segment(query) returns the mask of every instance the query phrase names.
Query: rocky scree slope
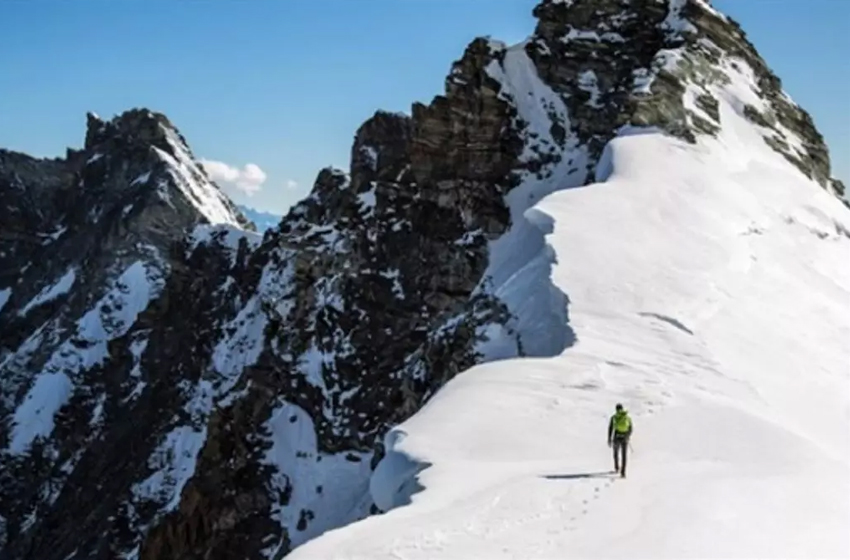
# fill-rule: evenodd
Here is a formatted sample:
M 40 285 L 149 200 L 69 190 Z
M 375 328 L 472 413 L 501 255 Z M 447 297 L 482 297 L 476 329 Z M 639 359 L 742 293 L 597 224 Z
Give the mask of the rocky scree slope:
M 0 156 L 3 208 L 13 219 L 1 221 L 0 348 L 3 423 L 0 427 L 0 558 L 278 558 L 316 534 L 376 512 L 368 493 L 368 475 L 381 456 L 381 438 L 388 428 L 412 414 L 449 378 L 477 362 L 511 355 L 554 355 L 570 343 L 565 296 L 549 285 L 544 221 L 524 214 L 533 193 L 579 186 L 605 176 L 600 160 L 606 143 L 617 134 L 652 126 L 691 143 L 720 129 L 716 87 L 745 76 L 753 85 L 753 103 L 739 108 L 790 166 L 840 196 L 843 186 L 830 178 L 828 152 L 809 116 L 793 103 L 737 25 L 701 0 L 546 1 L 534 8 L 539 23 L 529 39 L 513 47 L 477 38 L 452 66 L 444 93 L 428 105 L 414 104 L 411 116 L 378 112 L 357 130 L 349 171 L 321 170 L 311 194 L 260 239 L 207 178 L 174 128 L 160 115 L 136 110 L 107 123 L 91 118 L 85 149 L 59 161 L 40 161 L 4 151 Z M 516 297 L 516 278 L 536 278 L 534 294 Z M 540 254 L 518 255 L 515 247 L 532 242 Z

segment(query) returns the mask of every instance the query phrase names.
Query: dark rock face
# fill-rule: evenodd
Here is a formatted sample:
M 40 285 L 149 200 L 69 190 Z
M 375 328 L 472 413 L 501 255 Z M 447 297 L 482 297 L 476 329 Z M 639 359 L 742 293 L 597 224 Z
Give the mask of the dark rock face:
M 682 38 L 668 35 L 668 31 L 661 26 L 668 14 L 667 2 L 626 2 L 613 0 L 608 2 L 540 3 L 533 12 L 539 21 L 533 37 L 526 48 L 542 79 L 563 97 L 576 126 L 575 130 L 582 142 L 587 144 L 594 159 L 600 155 L 603 147 L 621 126 L 634 122 L 639 125 L 664 125 L 669 131 L 687 135 L 684 109 L 679 106 L 661 116 L 658 112 L 663 103 L 642 103 L 633 94 L 636 73 L 648 69 L 660 50 L 682 46 Z M 674 80 L 666 80 L 662 77 L 655 85 L 654 95 L 662 99 L 675 98 L 679 104 L 683 88 Z M 642 114 L 638 109 L 641 105 L 646 107 Z
M 505 306 L 490 296 L 472 297 L 487 265 L 486 235 L 504 232 L 510 223 L 502 194 L 510 188 L 510 147 L 507 104 L 496 99 L 497 85 L 484 74 L 481 44 L 475 43 L 456 66 L 479 86 L 448 93 L 429 106 L 416 107 L 413 118 L 379 111 L 358 130 L 352 150 L 351 176 L 328 168 L 319 173 L 312 195 L 295 207 L 252 257 L 249 291 L 263 292 L 263 278 L 270 278 L 281 289 L 268 292 L 261 304 L 269 317 L 264 350 L 241 376 L 251 388 L 229 408 L 216 410 L 196 474 L 184 491 L 184 500 L 194 504 L 169 516 L 148 536 L 141 557 L 199 557 L 210 552 L 221 558 L 261 558 L 261 543 L 273 542 L 281 553 L 287 551 L 294 536 L 269 523 L 269 511 L 274 508 L 264 487 L 270 468 L 261 464 L 264 444 L 253 441 L 274 409 L 282 400 L 310 413 L 317 437 L 316 447 L 297 459 L 314 462 L 340 455 L 356 472 L 368 472 L 371 453 L 385 431 L 414 412 L 434 390 L 457 373 L 481 360 L 475 351 L 479 326 L 508 320 Z M 290 533 L 305 531 L 320 512 L 298 507 L 291 515 Z M 277 473 L 287 482 L 274 488 L 284 497 L 298 490 L 297 467 Z M 478 130 L 478 145 L 472 144 L 467 130 Z
M 280 558 L 297 545 L 327 529 L 376 512 L 368 494 L 368 476 L 381 455 L 381 438 L 390 427 L 409 417 L 450 378 L 489 357 L 483 343 L 500 342 L 503 356 L 524 354 L 523 333 L 513 330 L 512 310 L 490 290 L 491 243 L 510 234 L 523 215 L 512 207 L 526 181 L 549 181 L 555 189 L 591 181 L 604 146 L 625 127 L 653 126 L 691 143 L 723 129 L 714 85 L 728 82 L 727 67 L 737 62 L 753 70 L 764 105 L 743 110 L 765 131 L 765 140 L 805 173 L 837 194 L 844 186 L 829 178 L 827 151 L 807 115 L 781 93 L 781 87 L 736 25 L 697 0 L 648 0 L 544 1 L 536 8 L 537 29 L 526 43 L 512 48 L 477 38 L 453 65 L 441 97 L 413 107 L 411 116 L 377 111 L 356 133 L 349 171 L 320 170 L 310 195 L 261 236 L 244 229 L 248 222 L 207 178 L 180 134 L 163 115 L 136 109 L 107 122 L 89 114 L 85 147 L 61 160 L 39 160 L 0 150 L 0 557 L 5 559 L 128 558 Z
M 120 508 L 124 490 L 135 481 L 155 444 L 159 429 L 177 404 L 174 382 L 179 359 L 160 372 L 170 379 L 164 394 L 152 402 L 143 391 L 135 409 L 128 396 L 138 387 L 140 346 L 126 334 L 134 324 L 140 329 L 149 305 L 168 283 L 178 283 L 190 265 L 204 278 L 222 278 L 211 260 L 185 262 L 182 240 L 193 225 L 219 218 L 236 225 L 248 224 L 227 199 L 186 159 L 189 149 L 163 115 L 135 109 L 106 124 L 90 114 L 84 151 L 69 151 L 65 160 L 40 160 L 0 150 L 1 248 L 0 288 L 6 295 L 0 310 L 0 487 L 0 548 L 8 558 L 70 555 L 82 537 L 102 549 L 106 557 L 117 541 L 110 537 L 121 528 L 107 521 Z M 197 333 L 184 309 L 174 308 L 178 325 Z M 203 303 L 202 284 L 196 283 L 185 301 Z M 208 313 L 219 305 L 213 304 L 202 310 Z M 184 176 L 198 176 L 189 185 Z

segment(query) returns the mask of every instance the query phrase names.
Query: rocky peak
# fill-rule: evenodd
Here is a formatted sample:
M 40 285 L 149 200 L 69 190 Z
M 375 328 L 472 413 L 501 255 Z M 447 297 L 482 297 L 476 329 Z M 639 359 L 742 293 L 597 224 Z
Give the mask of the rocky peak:
M 504 342 L 504 356 L 520 352 L 517 334 L 503 327 L 511 321 L 509 310 L 486 287 L 488 239 L 506 231 L 512 221 L 503 197 L 517 182 L 510 172 L 522 145 L 509 128 L 514 110 L 498 96 L 498 83 L 485 72 L 491 56 L 485 43 L 475 43 L 457 64 L 470 85 L 450 88 L 429 105 L 415 105 L 412 117 L 379 111 L 358 129 L 349 174 L 332 168 L 320 171 L 311 195 L 294 207 L 249 258 L 249 272 L 231 271 L 235 290 L 251 298 L 209 324 L 222 325 L 218 343 L 234 353 L 227 362 L 245 364 L 236 370 L 214 360 L 206 376 L 226 375 L 239 381 L 224 383 L 213 398 L 229 404 L 206 411 L 216 428 L 209 432 L 197 469 L 182 494 L 195 505 L 169 511 L 143 541 L 140 556 L 214 554 L 220 557 L 263 557 L 258 543 L 276 543 L 272 549 L 283 552 L 334 523 L 328 503 L 344 504 L 355 516 L 368 514 L 370 502 L 345 488 L 356 488 L 380 455 L 380 437 L 387 429 L 416 410 L 435 390 L 458 372 L 485 358 L 482 342 Z M 322 492 L 304 488 L 297 473 L 307 467 Z M 173 334 L 185 349 L 198 343 L 188 331 Z M 294 454 L 273 451 L 291 438 Z M 192 352 L 203 362 L 209 351 L 200 349 Z M 185 295 L 170 292 L 169 300 L 186 299 Z M 244 332 L 260 333 L 264 335 L 246 340 Z M 212 541 L 208 527 L 219 527 Z M 209 287 L 224 285 L 219 277 Z M 271 493 L 261 491 L 266 480 Z
M 0 238 L 0 287 L 17 281 L 26 270 L 30 253 L 63 233 L 62 217 L 64 213 L 59 204 L 60 200 L 73 201 L 77 198 L 70 188 L 74 180 L 74 168 L 66 161 L 58 159 L 38 159 L 22 154 L 0 149 Z
M 461 59 L 455 62 L 447 79 L 445 96 L 436 96 L 429 106 L 414 102 L 410 162 L 413 179 L 417 185 L 428 186 L 434 201 L 441 207 L 458 209 L 465 228 L 482 233 L 491 238 L 503 233 L 510 221 L 504 197 L 518 182 L 513 174 L 523 144 L 511 128 L 516 109 L 500 97 L 500 85 L 487 71 L 495 56 L 487 39 L 478 38 L 468 46 Z
M 86 135 L 84 144 L 84 148 L 88 149 L 99 143 L 104 134 L 107 123 L 102 120 L 96 113 L 90 112 L 86 112 Z
M 718 56 L 733 57 L 745 62 L 753 72 L 757 87 L 758 102 L 748 105 L 744 109 L 746 116 L 755 124 L 764 129 L 764 141 L 807 176 L 840 197 L 831 180 L 829 154 L 823 138 L 815 126 L 810 114 L 794 102 L 782 88 L 782 81 L 773 72 L 748 39 L 745 32 L 736 21 L 711 9 L 706 2 L 692 0 L 683 7 L 683 16 L 693 23 L 695 30 L 690 41 L 696 56 L 702 56 L 704 63 L 718 64 Z
M 103 196 L 118 198 L 136 195 L 151 196 L 181 213 L 188 221 L 199 219 L 208 223 L 230 223 L 245 228 L 249 222 L 215 184 L 211 182 L 202 166 L 195 158 L 182 134 L 173 126 L 165 115 L 145 109 L 131 109 L 106 122 L 89 112 L 85 146 L 86 160 L 81 173 L 80 187 L 92 188 Z
M 136 109 L 107 122 L 90 116 L 85 150 L 68 154 L 75 163 L 69 186 L 78 192 L 69 232 L 48 247 L 69 256 L 32 269 L 32 286 L 13 288 L 3 316 L 31 307 L 0 333 L 4 356 L 2 463 L 6 474 L 0 499 L 10 557 L 65 557 L 75 549 L 101 555 L 135 551 L 140 558 L 213 554 L 219 557 L 260 557 L 261 543 L 272 541 L 282 551 L 336 522 L 327 504 L 342 501 L 364 516 L 370 509 L 362 494 L 351 495 L 367 474 L 382 432 L 409 414 L 450 377 L 481 359 L 478 342 L 502 336 L 498 327 L 509 319 L 503 304 L 486 292 L 473 293 L 484 280 L 488 236 L 507 230 L 510 220 L 502 195 L 515 183 L 500 141 L 510 146 L 510 107 L 497 97 L 496 82 L 485 74 L 486 50 L 476 45 L 460 63 L 471 83 L 414 110 L 414 117 L 378 112 L 357 131 L 350 173 L 329 169 L 320 172 L 312 193 L 267 234 L 260 248 L 227 212 L 229 201 L 209 195 L 214 189 L 175 129 L 155 113 Z M 38 401 L 47 381 L 61 383 L 61 399 L 36 410 L 21 403 Z M 326 494 L 306 490 L 299 474 L 310 461 Z M 91 516 L 87 493 L 110 495 L 110 505 Z M 132 447 L 126 445 L 129 426 L 142 426 Z M 188 448 L 195 466 L 187 471 L 179 462 Z M 276 450 L 281 439 L 293 438 L 292 452 Z M 96 454 L 97 446 L 120 451 L 120 457 Z M 88 518 L 68 534 L 65 520 Z M 48 546 L 59 534 L 67 546 Z M 88 539 L 93 534 L 110 535 L 107 541 Z M 497 326 L 487 337 L 481 329 Z
M 186 269 L 198 261 L 185 262 L 189 235 L 209 233 L 210 244 L 218 242 L 227 231 L 206 232 L 204 224 L 219 223 L 233 229 L 248 225 L 243 216 L 208 178 L 179 133 L 163 114 L 136 108 L 105 122 L 90 113 L 84 149 L 69 149 L 64 160 L 37 160 L 22 154 L 0 152 L 0 226 L 0 291 L 3 297 L 0 313 L 0 545 L 3 555 L 44 554 L 35 535 L 53 523 L 75 491 L 95 483 L 75 467 L 97 473 L 100 465 L 85 456 L 90 445 L 117 436 L 104 423 L 104 417 L 117 418 L 115 409 L 126 405 L 138 375 L 140 346 L 131 344 L 126 335 L 170 282 L 180 282 Z M 230 249 L 201 248 L 197 255 L 207 255 L 197 274 L 220 275 L 217 267 L 244 260 L 245 242 L 238 242 Z M 71 480 L 65 495 L 45 493 L 47 487 Z M 23 512 L 42 512 L 30 525 L 22 524 Z M 137 411 L 149 430 L 157 431 L 147 415 Z M 135 424 L 116 419 L 119 431 Z M 198 302 L 210 302 L 196 293 Z M 239 239 L 251 234 L 240 230 Z M 92 504 L 82 499 L 80 508 Z
M 715 89 L 734 81 L 753 84 L 753 102 L 742 109 L 752 122 L 762 129 L 764 141 L 807 176 L 839 196 L 843 186 L 831 180 L 828 151 L 809 114 L 793 102 L 782 89 L 781 81 L 768 67 L 737 22 L 713 9 L 708 0 L 544 0 L 533 10 L 539 24 L 525 47 L 542 79 L 561 95 L 570 112 L 578 137 L 590 147 L 593 163 L 610 137 L 624 126 L 653 126 L 693 143 L 699 134 L 715 135 L 721 128 Z
M 408 168 L 411 131 L 411 118 L 403 114 L 378 111 L 374 116 L 363 123 L 356 133 L 351 153 L 352 175 L 355 179 L 354 187 L 356 191 L 359 185 L 373 180 L 390 181 L 399 181 Z
M 87 113 L 87 127 L 84 146 L 84 150 L 93 150 L 102 145 L 111 142 L 115 145 L 128 144 L 137 144 L 145 146 L 152 146 L 169 151 L 173 148 L 169 144 L 169 137 L 178 137 L 181 141 L 181 147 L 185 149 L 185 141 L 165 115 L 142 108 L 136 108 L 124 112 L 109 121 L 104 121 L 94 113 Z

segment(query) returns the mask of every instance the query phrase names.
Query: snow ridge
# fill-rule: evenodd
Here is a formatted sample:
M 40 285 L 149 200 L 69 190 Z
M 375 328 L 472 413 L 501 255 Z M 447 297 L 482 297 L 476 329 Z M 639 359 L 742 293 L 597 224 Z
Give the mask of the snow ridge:
M 487 289 L 506 304 L 514 317 L 524 353 L 529 356 L 549 356 L 557 354 L 573 342 L 573 334 L 568 325 L 566 296 L 551 285 L 550 274 L 554 256 L 544 237 L 550 231 L 551 219 L 543 213 L 531 209 L 542 197 L 556 190 L 580 186 L 585 181 L 587 152 L 573 133 L 558 142 L 551 133 L 555 127 L 570 131 L 570 121 L 567 107 L 559 96 L 540 80 L 535 67 L 525 51 L 527 43 L 523 42 L 504 51 L 503 61 L 492 60 L 485 71 L 500 83 L 500 96 L 517 109 L 515 125 L 526 146 L 520 158 L 520 164 L 540 163 L 540 167 L 534 173 L 527 169 L 517 170 L 516 175 L 521 184 L 509 193 L 506 201 L 510 210 L 512 228 L 489 246 L 489 265 L 481 289 Z
M 492 40 L 488 74 L 500 83 L 501 96 L 516 109 L 515 126 L 525 143 L 521 164 L 541 163 L 516 172 L 522 182 L 508 194 L 512 227 L 490 246 L 490 264 L 479 290 L 491 290 L 509 306 L 522 342 L 536 358 L 512 358 L 476 366 L 448 382 L 418 413 L 386 434 L 384 455 L 369 481 L 372 498 L 386 513 L 325 534 L 294 551 L 291 558 L 398 558 L 618 556 L 626 557 L 839 556 L 850 554 L 842 527 L 850 522 L 850 507 L 829 488 L 849 489 L 846 426 L 850 323 L 840 303 L 850 297 L 850 262 L 838 256 L 850 247 L 848 237 L 825 231 L 846 231 L 850 218 L 841 203 L 769 142 L 780 136 L 802 160 L 803 137 L 779 123 L 754 123 L 750 106 L 762 113 L 770 110 L 758 72 L 746 59 L 720 52 L 709 73 L 690 73 L 704 53 L 689 46 L 658 52 L 651 73 L 634 76 L 640 94 L 654 96 L 662 72 L 681 77 L 681 100 L 694 138 L 678 138 L 654 126 L 622 126 L 594 162 L 580 140 L 568 131 L 560 143 L 551 132 L 559 127 L 574 131 L 566 100 L 541 81 L 524 43 L 508 48 Z M 601 433 L 615 401 L 625 402 L 639 426 L 629 480 L 621 486 L 605 476 L 610 460 Z M 694 34 L 698 28 L 682 15 L 689 3 L 673 0 L 662 27 L 674 34 Z M 806 220 L 817 220 L 814 236 L 793 228 Z M 688 481 L 695 471 L 702 477 L 699 492 Z M 599 100 L 587 75 L 591 104 Z M 575 339 L 563 345 L 564 334 L 575 329 Z M 706 2 L 698 6 L 720 17 Z M 705 436 L 694 443 L 693 428 Z M 642 513 L 625 519 L 623 511 Z

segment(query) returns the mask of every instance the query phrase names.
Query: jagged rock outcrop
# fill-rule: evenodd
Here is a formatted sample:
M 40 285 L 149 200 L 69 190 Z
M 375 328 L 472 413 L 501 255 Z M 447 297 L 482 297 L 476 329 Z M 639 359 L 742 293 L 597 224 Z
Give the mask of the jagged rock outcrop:
M 0 150 L 0 521 L 0 557 L 14 559 L 117 558 L 277 558 L 320 532 L 376 512 L 368 493 L 368 479 L 387 429 L 411 415 L 451 377 L 481 360 L 558 352 L 571 342 L 569 332 L 552 333 L 544 321 L 528 319 L 529 314 L 565 314 L 565 298 L 549 283 L 543 227 L 525 215 L 530 181 L 555 189 L 581 186 L 604 175 L 599 165 L 606 144 L 620 132 L 652 126 L 692 143 L 719 133 L 723 125 L 713 87 L 751 72 L 758 87 L 744 111 L 769 145 L 807 176 L 837 194 L 843 187 L 829 176 L 828 151 L 807 114 L 792 102 L 737 25 L 701 0 L 545 0 L 535 10 L 538 26 L 529 40 L 512 47 L 482 38 L 472 42 L 446 78 L 445 93 L 407 115 L 378 112 L 357 130 L 348 171 L 322 169 L 310 195 L 261 236 L 207 178 L 178 131 L 162 115 L 135 109 L 107 123 L 90 114 L 84 149 L 59 160 L 39 160 Z M 511 302 L 510 282 L 534 274 L 540 302 Z M 505 258 L 513 237 L 530 243 L 542 254 Z
M 164 116 L 145 110 L 132 110 L 107 123 L 89 114 L 85 149 L 69 150 L 65 160 L 40 160 L 0 150 L 0 179 L 2 259 L 0 321 L 0 448 L 0 522 L 4 555 L 11 557 L 42 555 L 44 550 L 62 551 L 62 531 L 45 533 L 42 527 L 64 526 L 74 536 L 78 519 L 112 516 L 121 494 L 95 490 L 121 483 L 120 466 L 126 447 L 144 449 L 143 441 L 156 438 L 156 408 L 144 416 L 128 416 L 122 399 L 136 387 L 138 363 L 132 357 L 141 350 L 117 344 L 162 290 L 166 278 L 176 278 L 184 259 L 180 245 L 187 232 L 198 223 L 223 222 L 238 227 L 249 225 L 228 199 L 203 175 L 182 138 Z M 120 421 L 106 423 L 113 411 Z M 80 517 L 67 517 L 80 507 Z
M 270 542 L 282 553 L 299 540 L 316 515 L 329 515 L 308 507 L 289 507 L 289 497 L 299 491 L 298 466 L 280 462 L 271 482 L 283 503 L 271 504 L 269 493 L 257 492 L 269 478 L 258 436 L 266 437 L 264 423 L 282 407 L 306 411 L 315 427 L 316 445 L 296 453 L 295 460 L 323 474 L 325 465 L 363 482 L 381 434 L 419 408 L 426 397 L 449 378 L 480 360 L 475 348 L 482 325 L 508 323 L 508 310 L 490 295 L 473 295 L 487 268 L 487 239 L 506 231 L 510 221 L 502 195 L 511 188 L 510 169 L 520 145 L 514 140 L 514 153 L 508 152 L 510 107 L 497 99 L 496 82 L 486 76 L 482 64 L 468 61 L 486 50 L 476 42 L 458 65 L 471 82 L 479 84 L 414 110 L 414 117 L 378 112 L 358 130 L 352 151 L 351 175 L 329 168 L 319 173 L 312 195 L 295 207 L 252 257 L 249 290 L 262 295 L 253 309 L 265 324 L 266 340 L 254 364 L 245 367 L 235 391 L 246 390 L 245 396 L 214 412 L 206 447 L 201 453 L 196 474 L 186 487 L 196 505 L 171 513 L 151 534 L 141 551 L 141 558 L 172 557 L 214 550 L 219 557 L 260 557 L 260 544 Z M 312 475 L 323 482 L 307 491 L 323 495 L 331 475 Z M 284 522 L 273 527 L 267 523 L 270 508 Z M 468 130 L 478 130 L 478 145 L 471 142 Z M 305 422 L 296 414 L 285 423 Z
M 840 197 L 843 189 L 831 181 L 828 151 L 809 114 L 793 102 L 782 89 L 781 81 L 768 67 L 737 22 L 711 8 L 707 0 L 633 1 L 626 0 L 570 1 L 541 2 L 535 9 L 538 25 L 526 48 L 543 80 L 561 94 L 572 116 L 576 132 L 592 154 L 598 156 L 605 144 L 624 126 L 653 126 L 693 143 L 697 134 L 716 134 L 721 123 L 711 85 L 729 83 L 729 70 L 740 72 L 744 66 L 753 73 L 759 91 L 752 92 L 759 106 L 749 105 L 743 109 L 750 120 L 763 127 L 765 141 L 807 176 Z

